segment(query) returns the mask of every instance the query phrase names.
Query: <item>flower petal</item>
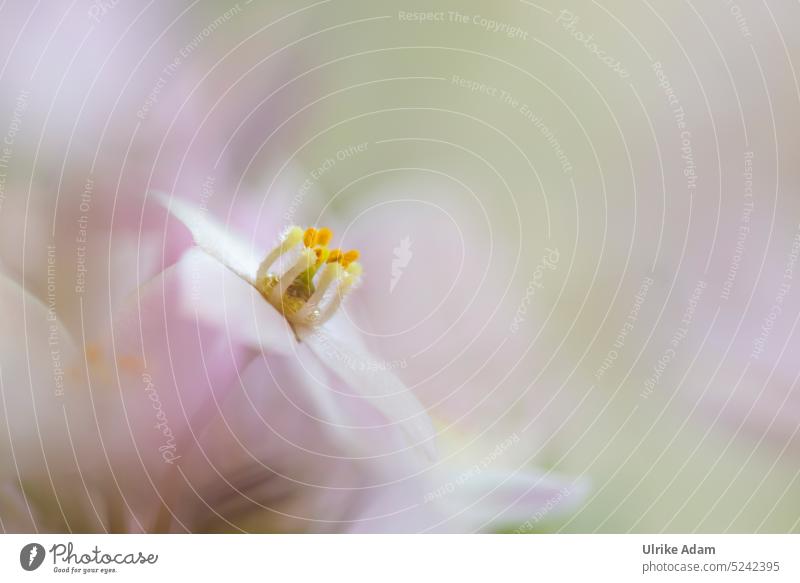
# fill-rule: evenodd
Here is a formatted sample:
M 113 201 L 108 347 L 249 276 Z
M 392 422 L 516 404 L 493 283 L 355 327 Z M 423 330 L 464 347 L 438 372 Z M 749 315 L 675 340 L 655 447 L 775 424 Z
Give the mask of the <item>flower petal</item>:
M 67 462 L 68 444 L 64 423 L 64 404 L 68 394 L 66 387 L 66 364 L 75 354 L 74 342 L 56 317 L 55 313 L 7 275 L 0 272 L 0 390 L 0 436 L 0 475 L 4 478 L 29 473 L 46 474 L 51 466 Z
M 358 336 L 343 316 L 339 315 L 320 328 L 304 331 L 300 340 L 310 347 L 320 361 L 349 387 L 382 413 L 390 421 L 401 429 L 412 446 L 420 447 L 430 459 L 435 459 L 437 455 L 435 442 L 436 434 L 428 414 L 412 392 L 391 372 L 392 364 L 377 360 L 364 348 Z
M 195 530 L 206 532 L 245 530 L 249 532 L 328 532 L 359 528 L 372 530 L 399 528 L 421 531 L 427 523 L 421 522 L 418 499 L 409 501 L 406 476 L 419 474 L 424 467 L 418 456 L 403 447 L 402 435 L 390 428 L 375 426 L 379 413 L 359 399 L 317 381 L 324 368 L 306 346 L 301 344 L 294 356 L 271 355 L 254 360 L 241 374 L 241 384 L 234 388 L 196 444 L 181 462 L 181 472 L 189 484 L 174 496 L 176 513 Z M 321 403 L 320 392 L 328 393 Z
M 239 239 L 223 226 L 211 217 L 208 212 L 183 200 L 153 191 L 153 196 L 192 233 L 195 243 L 202 249 L 250 284 L 254 284 L 256 274 L 260 260 L 254 253 L 252 246 Z
M 479 464 L 468 467 L 454 467 L 431 495 L 440 497 L 439 503 L 449 510 L 450 519 L 460 532 L 469 531 L 492 532 L 504 527 L 518 527 L 519 532 L 533 532 L 540 521 L 574 507 L 584 499 L 587 484 L 533 470 L 524 469 L 515 471 L 496 468 L 483 468 Z
M 177 306 L 185 317 L 197 319 L 216 328 L 235 343 L 244 343 L 257 350 L 287 354 L 295 351 L 297 342 L 293 331 L 287 321 L 273 306 L 269 304 L 253 286 L 236 276 L 215 258 L 197 249 L 190 249 L 176 265 L 177 273 L 181 281 L 181 300 Z

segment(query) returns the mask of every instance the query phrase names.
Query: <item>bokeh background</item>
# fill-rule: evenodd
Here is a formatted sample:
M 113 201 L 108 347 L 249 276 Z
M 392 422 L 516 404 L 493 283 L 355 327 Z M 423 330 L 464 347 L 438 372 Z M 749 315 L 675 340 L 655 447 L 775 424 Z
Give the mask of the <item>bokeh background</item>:
M 509 518 L 491 530 L 535 532 L 795 532 L 800 530 L 800 363 L 798 257 L 800 253 L 800 91 L 796 70 L 800 8 L 795 2 L 534 2 L 260 1 L 134 2 L 98 0 L 67 2 L 4 2 L 0 7 L 0 259 L 4 272 L 46 303 L 48 245 L 57 245 L 60 319 L 75 328 L 106 320 L 116 302 L 118 275 L 164 247 L 143 217 L 147 193 L 156 190 L 193 202 L 236 231 L 253 212 L 264 225 L 249 239 L 263 250 L 286 223 L 332 225 L 343 245 L 360 249 L 366 269 L 363 283 L 343 309 L 382 360 L 403 364 L 398 374 L 427 407 L 445 443 L 453 433 L 478 432 L 493 446 L 513 438 L 504 459 L 512 470 L 531 466 L 570 478 L 564 511 Z M 3 345 L 4 399 L 9 451 L 24 446 L 8 417 L 15 399 L 10 374 L 30 359 L 26 322 L 6 329 Z M 76 232 L 83 228 L 92 240 L 85 277 L 103 293 L 79 311 L 74 289 Z M 120 237 L 135 241 L 133 257 L 118 252 Z M 3 480 L 13 484 L 18 470 L 7 463 Z M 46 381 L 20 376 L 22 389 Z M 77 223 L 89 199 L 88 227 Z M 6 305 L 8 313 L 25 314 L 26 307 Z

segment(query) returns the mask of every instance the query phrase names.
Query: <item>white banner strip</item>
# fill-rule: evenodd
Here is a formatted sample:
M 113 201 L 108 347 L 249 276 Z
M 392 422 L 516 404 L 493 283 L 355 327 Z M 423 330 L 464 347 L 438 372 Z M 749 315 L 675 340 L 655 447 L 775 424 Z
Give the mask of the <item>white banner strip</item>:
M 792 535 L 352 535 L 5 535 L 0 537 L 0 581 L 167 581 L 196 576 L 204 580 L 225 580 L 360 582 L 545 581 L 733 581 L 800 582 L 800 537 Z

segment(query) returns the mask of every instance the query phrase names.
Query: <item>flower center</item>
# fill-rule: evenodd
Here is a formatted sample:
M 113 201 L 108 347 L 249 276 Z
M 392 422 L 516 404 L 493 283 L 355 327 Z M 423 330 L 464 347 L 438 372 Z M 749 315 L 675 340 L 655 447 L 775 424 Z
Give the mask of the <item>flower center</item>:
M 284 233 L 278 246 L 270 252 L 260 264 L 256 279 L 256 289 L 294 325 L 317 326 L 327 321 L 339 307 L 347 293 L 358 283 L 362 270 L 358 262 L 359 252 L 355 250 L 345 251 L 328 247 L 333 235 L 329 228 L 309 228 L 304 231 L 299 227 L 293 226 Z

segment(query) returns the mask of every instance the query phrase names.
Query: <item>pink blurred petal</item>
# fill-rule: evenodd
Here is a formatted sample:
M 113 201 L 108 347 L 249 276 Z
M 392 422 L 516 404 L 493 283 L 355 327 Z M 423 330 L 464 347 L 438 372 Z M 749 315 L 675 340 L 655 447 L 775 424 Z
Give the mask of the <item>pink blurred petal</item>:
M 343 381 L 345 385 L 384 414 L 390 423 L 396 425 L 405 433 L 410 444 L 421 449 L 431 460 L 436 458 L 435 431 L 426 411 L 416 397 L 395 375 L 386 364 L 377 360 L 364 349 L 354 330 L 343 316 L 339 316 L 325 325 L 302 336 L 302 342 L 310 348 L 319 359 Z
M 247 282 L 253 285 L 260 260 L 252 247 L 243 241 L 214 219 L 200 207 L 160 193 L 151 193 L 155 198 L 189 229 L 197 245 L 206 252 Z

